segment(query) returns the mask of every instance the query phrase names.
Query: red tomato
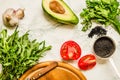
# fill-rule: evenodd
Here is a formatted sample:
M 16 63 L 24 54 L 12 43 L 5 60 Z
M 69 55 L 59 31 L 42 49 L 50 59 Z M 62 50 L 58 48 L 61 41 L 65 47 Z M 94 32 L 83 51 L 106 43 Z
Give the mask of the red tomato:
M 96 64 L 96 57 L 94 55 L 90 54 L 89 54 L 87 55 L 86 55 L 80 58 L 80 59 L 78 63 L 79 68 L 83 70 L 87 70 L 93 68 Z
M 61 57 L 65 60 L 76 60 L 80 57 L 81 53 L 81 49 L 79 45 L 74 41 L 70 41 L 72 40 L 68 41 L 67 41 L 64 43 L 63 44 L 61 47 L 60 51 Z

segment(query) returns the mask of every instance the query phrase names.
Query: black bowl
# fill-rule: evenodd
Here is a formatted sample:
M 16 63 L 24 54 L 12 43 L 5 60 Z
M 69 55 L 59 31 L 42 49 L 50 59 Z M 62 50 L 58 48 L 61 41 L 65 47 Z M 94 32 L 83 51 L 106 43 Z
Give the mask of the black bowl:
M 93 48 L 96 55 L 102 58 L 107 58 L 111 56 L 114 52 L 116 47 L 115 48 L 115 43 L 114 42 L 111 38 L 106 36 L 103 36 L 99 38 L 95 41 Z

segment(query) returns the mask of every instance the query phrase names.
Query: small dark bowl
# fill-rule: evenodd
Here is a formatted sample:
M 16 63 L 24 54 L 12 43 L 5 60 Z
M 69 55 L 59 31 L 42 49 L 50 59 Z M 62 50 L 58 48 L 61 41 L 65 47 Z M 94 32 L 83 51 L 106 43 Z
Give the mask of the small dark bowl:
M 105 36 L 101 36 L 103 37 L 98 38 L 95 42 L 93 46 L 94 51 L 97 56 L 101 58 L 107 58 L 111 56 L 112 56 L 115 51 L 116 47 L 114 42 L 113 39 L 109 38 L 111 37 Z

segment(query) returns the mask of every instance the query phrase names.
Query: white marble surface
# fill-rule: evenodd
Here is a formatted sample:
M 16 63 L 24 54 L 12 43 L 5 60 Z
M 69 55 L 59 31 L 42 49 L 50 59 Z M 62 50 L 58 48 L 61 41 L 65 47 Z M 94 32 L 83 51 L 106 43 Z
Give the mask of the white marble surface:
M 77 42 L 81 47 L 82 51 L 82 56 L 86 54 L 93 53 L 93 49 L 92 49 L 94 41 L 98 38 L 96 36 L 93 38 L 88 38 L 88 36 L 87 36 L 90 31 L 89 29 L 87 32 L 83 32 L 81 31 L 82 27 L 82 25 L 80 24 L 82 20 L 79 16 L 79 15 L 83 8 L 85 8 L 85 0 L 74 0 L 76 1 L 70 0 L 64 0 L 71 8 L 75 13 L 78 17 L 80 21 L 78 24 L 79 25 L 72 26 L 74 25 L 62 25 L 54 21 L 44 14 L 41 5 L 41 0 L 0 0 L 0 30 L 4 29 L 2 28 L 6 28 L 3 24 L 2 19 L 2 15 L 4 11 L 8 8 L 16 8 L 14 9 L 20 8 L 24 8 L 25 10 L 25 15 L 24 19 L 20 21 L 19 30 L 21 35 L 27 31 L 30 30 L 30 39 L 36 39 L 39 41 L 46 40 L 46 44 L 48 45 L 52 45 L 52 49 L 50 51 L 46 52 L 46 54 L 41 60 L 40 58 L 40 62 L 44 61 L 55 60 L 60 61 L 62 60 L 60 56 L 60 48 L 63 42 L 67 41 L 68 40 L 73 40 Z M 83 71 L 81 70 L 84 75 L 86 76 L 87 80 L 119 80 L 116 75 L 114 70 L 109 62 L 103 63 L 105 64 L 99 64 L 97 61 L 97 65 L 92 69 L 87 71 Z M 107 36 L 110 36 L 115 41 L 116 45 L 116 50 L 112 58 L 118 70 L 119 73 L 120 71 L 120 56 L 120 36 L 114 29 L 109 26 L 109 27 L 105 28 L 108 30 Z M 67 62 L 72 65 L 79 69 L 77 66 L 77 62 L 79 61 L 71 61 L 73 62 Z M 10 34 L 15 30 L 11 30 L 7 29 L 9 30 L 9 34 Z M 97 24 L 93 24 L 93 28 L 95 25 Z

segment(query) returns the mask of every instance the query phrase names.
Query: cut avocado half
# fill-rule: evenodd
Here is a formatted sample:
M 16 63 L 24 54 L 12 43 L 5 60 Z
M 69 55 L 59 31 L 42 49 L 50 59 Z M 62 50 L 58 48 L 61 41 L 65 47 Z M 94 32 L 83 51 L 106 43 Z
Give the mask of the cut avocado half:
M 78 24 L 79 20 L 77 16 L 75 14 L 66 3 L 62 0 L 42 0 L 42 7 L 45 12 L 46 13 L 54 19 L 61 23 L 68 24 Z

